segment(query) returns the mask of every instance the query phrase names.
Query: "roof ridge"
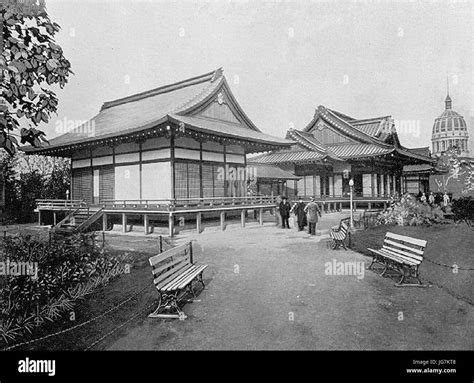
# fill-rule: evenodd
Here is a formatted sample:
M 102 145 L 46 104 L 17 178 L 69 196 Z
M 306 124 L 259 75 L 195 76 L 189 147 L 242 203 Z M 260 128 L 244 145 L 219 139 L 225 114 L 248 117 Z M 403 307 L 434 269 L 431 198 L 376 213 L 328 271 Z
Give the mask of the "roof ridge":
M 184 111 L 190 108 L 194 104 L 198 103 L 198 102 L 203 100 L 214 92 L 222 83 L 224 77 L 222 71 L 217 70 L 214 74 L 210 81 L 212 85 L 205 88 L 200 92 L 196 94 L 180 105 L 173 110 L 173 113 L 179 113 Z M 216 79 L 220 80 L 216 82 Z
M 332 109 L 327 109 L 338 115 L 341 117 L 346 118 L 352 121 L 357 119 L 340 112 Z
M 349 122 L 353 125 L 356 125 L 362 123 L 371 121 L 382 120 L 387 118 L 391 118 L 391 115 L 386 115 L 388 116 L 383 116 L 370 118 L 360 119 L 356 119 Z
M 300 132 L 294 129 L 290 129 L 289 128 L 288 133 L 296 142 L 310 150 L 314 151 L 318 151 L 324 153 L 326 151 L 324 147 L 320 148 L 316 145 L 311 142 L 305 137 L 304 136 L 299 134 Z
M 130 102 L 138 101 L 142 99 L 169 92 L 183 88 L 189 86 L 194 85 L 208 81 L 214 81 L 217 74 L 222 74 L 222 68 L 220 68 L 211 72 L 210 72 L 173 83 L 165 85 L 146 91 L 138 93 L 110 101 L 104 102 L 101 108 L 101 110 L 107 109 L 116 106 Z

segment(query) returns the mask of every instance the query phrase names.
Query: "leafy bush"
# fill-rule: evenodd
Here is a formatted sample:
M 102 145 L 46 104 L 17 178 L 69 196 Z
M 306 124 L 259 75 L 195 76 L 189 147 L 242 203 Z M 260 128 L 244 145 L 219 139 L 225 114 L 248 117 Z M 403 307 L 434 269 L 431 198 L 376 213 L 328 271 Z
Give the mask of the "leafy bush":
M 470 227 L 474 219 L 474 199 L 470 196 L 466 197 L 462 197 L 458 199 L 452 201 L 452 205 L 451 209 L 453 214 L 456 221 L 465 221 Z
M 76 235 L 64 240 L 44 241 L 30 235 L 5 238 L 2 244 L 0 261 L 14 263 L 26 262 L 37 265 L 37 277 L 33 278 L 29 275 L 12 275 L 0 276 L 0 336 L 6 342 L 31 331 L 35 327 L 47 321 L 53 321 L 61 317 L 62 312 L 70 311 L 74 306 L 74 301 L 93 291 L 97 287 L 106 283 L 116 275 L 123 273 L 125 264 L 123 259 L 115 257 L 91 244 L 90 237 L 93 233 L 86 235 Z
M 408 226 L 429 225 L 441 222 L 444 216 L 441 208 L 437 205 L 432 206 L 420 202 L 412 195 L 407 193 L 399 198 L 392 201 L 390 207 L 385 211 L 381 213 L 377 218 L 377 224 L 396 224 L 402 226 Z

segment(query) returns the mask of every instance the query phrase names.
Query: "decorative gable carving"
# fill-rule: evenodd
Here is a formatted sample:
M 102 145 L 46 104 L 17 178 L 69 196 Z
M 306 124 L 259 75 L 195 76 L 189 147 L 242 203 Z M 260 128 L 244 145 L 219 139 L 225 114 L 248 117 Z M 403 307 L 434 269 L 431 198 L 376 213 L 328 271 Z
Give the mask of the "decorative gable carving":
M 309 131 L 313 136 L 323 144 L 328 145 L 341 143 L 354 142 L 353 140 L 329 127 L 322 119 L 318 119 L 318 121 L 314 124 L 313 128 Z
M 214 101 L 204 109 L 202 111 L 198 112 L 197 116 L 221 120 L 239 124 L 242 123 L 234 113 L 229 105 L 228 99 L 223 92 L 219 92 L 216 96 Z

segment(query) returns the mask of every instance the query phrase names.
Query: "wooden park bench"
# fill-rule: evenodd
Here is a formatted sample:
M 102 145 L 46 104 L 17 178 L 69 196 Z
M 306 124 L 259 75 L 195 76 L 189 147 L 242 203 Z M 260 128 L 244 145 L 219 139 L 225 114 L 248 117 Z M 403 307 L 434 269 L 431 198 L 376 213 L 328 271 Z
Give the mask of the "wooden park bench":
M 331 230 L 329 234 L 330 238 L 331 248 L 334 250 L 340 247 L 341 245 L 346 251 L 347 249 L 346 244 L 346 240 L 348 236 L 348 232 L 349 228 L 348 226 L 347 219 L 344 219 L 340 221 L 339 227 L 333 227 Z
M 387 232 L 384 241 L 382 248 L 378 249 L 367 248 L 373 255 L 372 262 L 367 269 L 371 269 L 375 263 L 381 264 L 384 268 L 380 276 L 384 276 L 389 269 L 397 272 L 402 275 L 396 287 L 407 286 L 413 286 L 424 287 L 419 276 L 419 267 L 422 262 L 427 241 L 410 237 Z M 418 282 L 418 284 L 403 283 L 406 279 L 411 277 L 415 278 Z
M 186 316 L 179 306 L 179 302 L 190 293 L 193 298 L 196 298 L 195 292 L 193 288 L 193 282 L 197 282 L 201 284 L 203 288 L 205 287 L 202 276 L 203 272 L 208 266 L 196 264 L 193 261 L 192 242 L 168 250 L 149 259 L 154 279 L 154 283 L 159 295 L 159 303 L 157 309 L 148 317 L 155 318 L 174 318 L 185 319 Z M 169 312 L 164 313 L 165 309 Z

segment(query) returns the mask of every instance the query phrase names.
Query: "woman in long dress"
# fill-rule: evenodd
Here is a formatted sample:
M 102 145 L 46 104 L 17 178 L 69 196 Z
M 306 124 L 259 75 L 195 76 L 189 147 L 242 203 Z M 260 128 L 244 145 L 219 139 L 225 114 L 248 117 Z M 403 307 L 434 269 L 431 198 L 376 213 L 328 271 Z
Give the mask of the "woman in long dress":
M 291 210 L 291 212 L 295 214 L 297 219 L 298 229 L 299 231 L 303 231 L 305 226 L 307 225 L 307 221 L 306 217 L 305 208 L 306 204 L 303 201 L 301 197 L 300 197 L 298 201 L 293 206 Z

